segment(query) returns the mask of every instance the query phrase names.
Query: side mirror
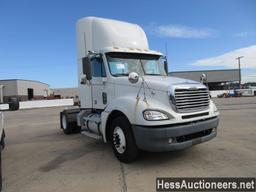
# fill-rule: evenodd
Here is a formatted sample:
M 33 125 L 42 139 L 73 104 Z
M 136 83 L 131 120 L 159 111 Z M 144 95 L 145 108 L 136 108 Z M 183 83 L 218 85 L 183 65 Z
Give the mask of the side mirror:
M 83 59 L 82 57 L 82 64 L 83 70 L 83 74 L 86 75 L 86 79 L 89 80 L 93 79 L 92 78 L 91 66 L 90 59 L 88 57 L 84 57 Z
M 166 72 L 167 76 L 168 74 L 168 64 L 166 59 L 164 62 L 164 68 Z
M 129 73 L 129 74 L 128 78 L 129 82 L 133 84 L 138 82 L 139 78 L 139 76 L 136 72 L 133 72 Z
M 161 65 L 163 65 L 165 71 L 168 76 L 168 66 L 167 57 L 166 56 L 162 56 L 161 55 L 160 60 Z
M 200 82 L 203 84 L 207 82 L 207 78 L 206 74 L 202 73 L 204 74 L 201 74 L 200 78 Z

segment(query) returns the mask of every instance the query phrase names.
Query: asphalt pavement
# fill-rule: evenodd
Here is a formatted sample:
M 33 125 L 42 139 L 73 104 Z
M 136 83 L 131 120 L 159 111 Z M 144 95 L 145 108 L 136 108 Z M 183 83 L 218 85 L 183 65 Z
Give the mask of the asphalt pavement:
M 209 142 L 197 145 L 189 149 L 183 151 L 163 153 L 155 153 L 143 152 L 137 161 L 131 164 L 124 164 L 119 162 L 114 156 L 110 145 L 86 137 L 80 134 L 70 135 L 65 135 L 59 127 L 59 112 L 64 108 L 49 108 L 25 110 L 10 112 L 5 112 L 6 149 L 3 152 L 3 192 L 62 192 L 66 191 L 75 192 L 85 192 L 89 191 L 94 192 L 108 191 L 115 192 L 137 191 L 144 192 L 155 191 L 155 179 L 158 177 L 178 177 L 182 176 L 193 177 L 222 177 L 226 176 L 235 177 L 256 176 L 256 97 L 242 98 L 214 99 L 221 113 L 217 137 Z

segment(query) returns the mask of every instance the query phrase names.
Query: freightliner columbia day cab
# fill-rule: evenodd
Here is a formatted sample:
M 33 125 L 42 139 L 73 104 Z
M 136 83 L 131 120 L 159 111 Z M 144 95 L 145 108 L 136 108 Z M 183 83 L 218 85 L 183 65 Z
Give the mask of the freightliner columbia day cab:
M 90 137 L 111 143 L 115 155 L 120 161 L 128 163 L 134 161 L 141 150 L 156 152 L 165 151 L 180 150 L 188 148 L 193 145 L 208 141 L 216 136 L 219 118 L 218 117 L 219 113 L 215 105 L 209 97 L 209 92 L 206 86 L 198 82 L 168 76 L 167 62 L 162 53 L 155 51 L 149 49 L 147 38 L 141 27 L 137 25 L 114 20 L 92 17 L 86 17 L 81 19 L 77 23 L 78 81 L 80 104 L 80 108 L 63 110 L 60 114 L 60 119 L 61 127 L 65 134 L 80 132 Z

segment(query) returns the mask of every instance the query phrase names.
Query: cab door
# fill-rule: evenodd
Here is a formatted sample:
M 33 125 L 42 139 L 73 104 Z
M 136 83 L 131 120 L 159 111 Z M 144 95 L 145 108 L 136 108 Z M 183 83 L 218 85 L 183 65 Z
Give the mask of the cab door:
M 94 109 L 104 109 L 107 103 L 107 87 L 106 76 L 106 72 L 102 56 L 97 55 L 97 57 L 93 57 L 91 60 L 92 70 L 92 78 L 91 82 L 92 88 L 92 105 Z

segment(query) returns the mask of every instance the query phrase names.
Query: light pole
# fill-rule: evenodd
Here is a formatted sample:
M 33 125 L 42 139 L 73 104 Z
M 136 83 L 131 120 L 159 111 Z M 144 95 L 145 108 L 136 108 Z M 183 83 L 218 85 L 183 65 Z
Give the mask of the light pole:
M 245 57 L 244 56 L 240 56 L 236 58 L 238 60 L 239 74 L 239 88 L 241 88 L 241 67 L 240 62 L 241 58 Z

